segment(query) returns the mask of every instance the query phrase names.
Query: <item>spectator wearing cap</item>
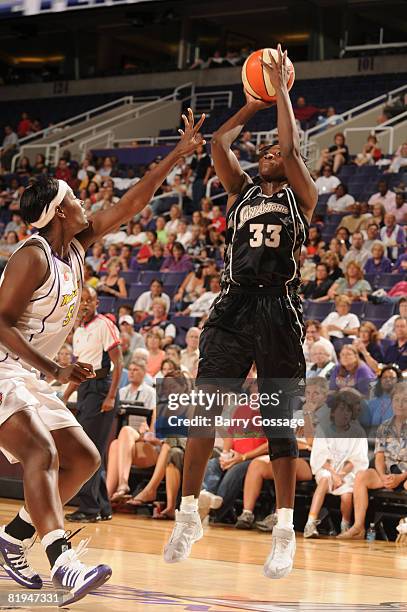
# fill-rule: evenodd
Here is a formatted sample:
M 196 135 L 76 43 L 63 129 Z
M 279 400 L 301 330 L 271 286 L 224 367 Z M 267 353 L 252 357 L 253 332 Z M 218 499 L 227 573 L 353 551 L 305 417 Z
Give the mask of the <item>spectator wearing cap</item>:
M 375 241 L 372 246 L 372 257 L 368 259 L 364 266 L 364 270 L 366 274 L 371 274 L 392 273 L 392 266 L 391 262 L 385 255 L 385 249 L 383 243 L 380 241 Z
M 191 260 L 189 256 L 186 252 L 184 247 L 180 242 L 175 242 L 172 250 L 172 254 L 165 258 L 161 270 L 163 272 L 190 272 L 193 266 Z
M 394 330 L 394 324 L 396 320 L 400 317 L 407 318 L 407 297 L 401 297 L 398 303 L 398 314 L 393 315 L 385 322 L 379 330 L 380 338 L 388 338 L 395 339 Z
M 402 372 L 407 371 L 407 318 L 400 316 L 394 321 L 394 328 L 395 342 L 388 346 L 385 352 L 383 361 L 387 364 L 394 364 L 398 366 Z
M 380 180 L 378 183 L 378 191 L 371 196 L 368 201 L 369 206 L 372 207 L 376 204 L 382 204 L 387 212 L 395 208 L 395 193 L 387 188 L 388 186 L 386 180 Z
M 145 344 L 144 339 L 141 334 L 135 331 L 134 326 L 134 321 L 132 315 L 126 314 L 120 317 L 118 322 L 120 331 L 128 334 L 130 338 L 130 350 L 132 353 L 138 348 L 145 348 Z
M 122 358 L 119 331 L 110 319 L 97 313 L 97 294 L 92 288 L 83 287 L 79 316 L 81 324 L 75 331 L 73 337 L 73 352 L 78 361 L 92 365 L 95 372 L 95 378 L 88 379 L 79 385 L 70 383 L 64 393 L 64 400 L 67 401 L 74 390 L 78 388 L 77 419 L 98 450 L 102 459 L 101 465 L 95 474 L 82 488 L 78 495 L 80 505 L 77 511 L 66 515 L 67 520 L 75 522 L 92 522 L 111 519 L 112 510 L 106 488 L 104 458 L 111 429 L 118 406 L 116 395 L 118 390 L 122 371 Z M 114 367 L 110 373 L 112 362 Z
M 170 309 L 170 298 L 163 290 L 163 283 L 159 278 L 151 280 L 150 290 L 142 293 L 137 300 L 134 306 L 134 313 L 137 319 L 139 320 L 153 314 L 152 306 L 154 298 L 162 298 L 165 303 L 167 313 Z
M 152 303 L 152 315 L 143 320 L 140 329 L 141 333 L 144 335 L 153 329 L 158 328 L 163 331 L 163 338 L 161 343 L 161 347 L 164 348 L 168 345 L 173 343 L 177 333 L 176 326 L 168 320 L 168 316 L 166 308 L 166 303 L 164 299 L 159 297 L 155 297 Z
M 188 331 L 185 338 L 186 342 L 186 348 L 181 351 L 181 365 L 184 366 L 192 377 L 196 377 L 198 367 L 199 355 L 199 342 L 201 331 L 198 327 L 191 327 Z
M 348 212 L 351 206 L 355 203 L 355 199 L 348 193 L 348 189 L 346 185 L 341 183 L 335 188 L 335 192 L 329 197 L 327 204 L 327 212 L 328 214 Z
M 400 248 L 404 247 L 406 242 L 406 237 L 403 226 L 397 225 L 395 215 L 392 213 L 386 213 L 384 219 L 384 225 L 380 232 L 380 239 L 388 249 L 388 255 L 393 261 L 397 260 L 399 247 Z

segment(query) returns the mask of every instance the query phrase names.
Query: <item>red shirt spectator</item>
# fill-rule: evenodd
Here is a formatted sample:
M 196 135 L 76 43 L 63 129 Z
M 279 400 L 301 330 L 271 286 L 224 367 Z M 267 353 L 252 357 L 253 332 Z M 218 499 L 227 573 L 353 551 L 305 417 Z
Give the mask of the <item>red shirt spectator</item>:
M 320 112 L 324 112 L 325 109 L 321 109 L 317 107 L 307 104 L 304 97 L 298 97 L 296 105 L 294 108 L 294 115 L 297 120 L 301 123 L 301 126 L 304 130 L 307 126 L 306 125 L 316 114 Z
M 224 216 L 222 215 L 221 210 L 219 206 L 214 206 L 212 210 L 213 216 L 211 225 L 215 228 L 218 233 L 223 233 L 226 229 L 226 220 Z
M 65 159 L 61 159 L 58 164 L 58 168 L 56 169 L 55 176 L 58 180 L 64 180 L 71 188 L 72 186 L 73 179 L 71 170 L 68 165 Z
M 20 122 L 18 123 L 17 132 L 19 137 L 22 138 L 24 137 L 31 131 L 32 125 L 27 113 L 23 111 Z

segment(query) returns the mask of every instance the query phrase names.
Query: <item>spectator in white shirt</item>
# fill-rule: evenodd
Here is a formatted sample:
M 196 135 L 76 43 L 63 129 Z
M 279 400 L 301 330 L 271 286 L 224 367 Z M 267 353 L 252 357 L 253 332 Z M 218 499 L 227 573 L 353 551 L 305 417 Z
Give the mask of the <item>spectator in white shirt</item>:
M 406 244 L 406 235 L 402 226 L 396 224 L 396 219 L 394 213 L 386 213 L 384 219 L 385 226 L 380 229 L 380 239 L 383 243 L 385 247 L 388 247 L 388 257 L 394 261 L 398 258 L 398 249 Z
M 146 368 L 145 363 L 141 358 L 130 363 L 128 372 L 129 384 L 119 390 L 119 398 L 121 402 L 133 402 L 138 401 L 143 403 L 145 408 L 151 411 L 151 426 L 149 427 L 145 417 L 130 416 L 129 425 L 121 428 L 118 438 L 112 442 L 109 449 L 106 484 L 109 496 L 112 502 L 122 502 L 130 491 L 128 483 L 131 466 L 134 465 L 140 468 L 147 468 L 155 465 L 160 445 L 153 434 L 155 414 L 155 391 L 144 382 Z M 146 432 L 150 432 L 151 443 L 147 438 Z
M 191 232 L 188 228 L 188 224 L 187 219 L 184 218 L 180 219 L 178 223 L 177 234 L 177 242 L 180 242 L 185 248 L 188 246 L 192 239 L 192 234 Z
M 129 245 L 136 247 L 140 246 L 146 242 L 147 238 L 146 233 L 142 231 L 141 223 L 137 222 L 129 222 L 127 229 L 127 235 L 124 241 L 124 244 Z
M 203 294 L 194 302 L 183 311 L 175 315 L 188 315 L 194 317 L 200 317 L 204 316 L 208 314 L 213 302 L 218 296 L 220 292 L 220 281 L 218 276 L 213 276 L 210 280 L 210 291 L 208 291 Z
M 162 281 L 158 279 L 154 279 L 150 285 L 150 290 L 142 293 L 137 300 L 134 307 L 134 313 L 138 319 L 145 317 L 153 313 L 152 309 L 152 305 L 154 298 L 159 297 L 163 298 L 165 300 L 167 313 L 170 308 L 170 298 L 167 294 L 163 292 L 163 285 Z
M 352 243 L 351 247 L 344 257 L 341 266 L 342 270 L 345 271 L 349 262 L 354 261 L 358 263 L 363 269 L 366 262 L 371 257 L 371 253 L 366 249 L 364 247 L 364 240 L 363 236 L 361 232 L 354 232 L 352 236 Z
M 399 313 L 392 316 L 385 322 L 379 330 L 380 338 L 389 338 L 393 340 L 395 339 L 394 326 L 395 321 L 400 317 L 403 317 L 407 319 L 407 297 L 401 297 L 398 303 Z
M 394 214 L 397 223 L 402 224 L 407 223 L 407 203 L 405 197 L 404 192 L 398 192 L 395 196 L 395 207 L 389 207 L 388 212 Z
M 308 320 L 305 324 L 305 340 L 303 346 L 303 352 L 307 368 L 311 367 L 313 362 L 311 360 L 311 347 L 317 342 L 325 347 L 329 354 L 330 359 L 336 364 L 337 362 L 337 358 L 334 346 L 329 340 L 321 335 L 321 323 L 317 320 Z
M 321 170 L 321 175 L 317 179 L 315 183 L 318 190 L 319 195 L 327 193 L 333 193 L 338 185 L 340 184 L 340 180 L 333 174 L 332 169 L 330 165 L 324 165 Z
M 171 219 L 166 223 L 165 228 L 167 235 L 171 233 L 178 233 L 178 226 L 181 215 L 181 211 L 178 205 L 175 204 L 171 206 L 169 213 Z
M 335 300 L 335 311 L 328 314 L 328 315 L 322 322 L 322 327 L 325 337 L 342 338 L 347 337 L 356 338 L 360 325 L 358 317 L 354 314 L 350 312 L 351 305 L 351 301 L 347 295 L 340 295 Z
M 380 180 L 378 183 L 378 192 L 375 193 L 369 198 L 368 203 L 371 208 L 374 204 L 379 203 L 383 205 L 386 211 L 388 211 L 395 207 L 395 193 L 388 189 L 387 182 L 384 180 Z
M 181 365 L 184 366 L 192 377 L 195 377 L 197 373 L 199 357 L 199 340 L 201 332 L 199 328 L 195 327 L 191 327 L 188 331 L 185 338 L 186 342 L 186 348 L 181 351 Z
M 401 145 L 396 153 L 393 158 L 388 171 L 394 173 L 398 173 L 401 168 L 407 167 L 407 141 Z
M 348 211 L 350 206 L 356 201 L 350 194 L 349 196 L 347 186 L 342 183 L 340 183 L 336 188 L 334 193 L 329 197 L 327 204 L 327 210 L 328 214 L 337 213 L 343 213 Z

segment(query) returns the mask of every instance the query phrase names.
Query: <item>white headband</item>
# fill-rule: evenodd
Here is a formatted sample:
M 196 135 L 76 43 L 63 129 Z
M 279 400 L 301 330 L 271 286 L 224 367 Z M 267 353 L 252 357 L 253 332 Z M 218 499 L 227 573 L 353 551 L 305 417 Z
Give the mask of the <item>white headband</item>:
M 40 229 L 44 227 L 52 220 L 55 215 L 56 206 L 60 205 L 66 194 L 69 186 L 66 182 L 62 180 L 58 180 L 58 191 L 55 197 L 49 204 L 45 206 L 40 217 L 36 222 L 32 222 L 31 225 L 36 228 Z

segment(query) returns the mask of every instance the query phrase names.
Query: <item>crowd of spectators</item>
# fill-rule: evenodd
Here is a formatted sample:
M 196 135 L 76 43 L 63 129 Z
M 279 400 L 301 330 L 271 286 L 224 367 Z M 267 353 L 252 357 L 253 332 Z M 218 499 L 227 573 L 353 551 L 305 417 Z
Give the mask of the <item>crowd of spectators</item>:
M 305 533 L 307 538 L 317 534 L 318 514 L 326 494 L 341 495 L 342 533 L 361 538 L 366 507 L 358 507 L 351 531 L 352 488 L 404 487 L 407 478 L 406 439 L 396 462 L 403 477 L 389 479 L 389 456 L 401 449 L 387 448 L 388 431 L 400 427 L 405 386 L 393 386 L 407 373 L 407 259 L 406 242 L 407 207 L 404 184 L 391 191 L 386 172 L 365 201 L 356 201 L 341 178 L 341 169 L 353 162 L 357 166 L 376 164 L 382 155 L 374 138 L 370 138 L 360 155 L 351 160 L 343 134 L 336 134 L 333 146 L 322 152 L 316 171 L 316 185 L 326 204 L 325 214 L 316 214 L 300 256 L 306 328 L 304 351 L 307 367 L 306 402 L 302 413 L 311 431 L 297 431 L 303 454 L 298 461 L 297 480 L 316 480 L 317 486 Z M 157 501 L 161 481 L 166 480 L 166 501 L 155 504 L 154 518 L 173 519 L 181 480 L 185 438 L 157 437 L 155 427 L 159 406 L 154 386 L 167 379 L 188 388 L 197 373 L 200 333 L 214 299 L 219 295 L 225 245 L 226 223 L 224 206 L 206 196 L 206 187 L 214 172 L 209 153 L 203 148 L 189 159 L 182 159 L 155 197 L 139 216 L 94 244 L 87 254 L 85 282 L 99 293 L 100 310 L 115 320 L 120 331 L 124 368 L 119 393 L 121 402 L 142 401 L 151 413 L 151 418 L 131 418 L 109 449 L 107 483 L 112 502 L 134 508 Z M 12 177 L 3 158 L 8 148 L 3 142 L 0 184 L 0 265 L 3 269 L 12 253 L 31 232 L 19 213 L 19 199 L 25 186 L 38 175 L 51 175 L 66 180 L 83 201 L 87 216 L 116 204 L 122 194 L 160 160 L 138 168 L 121 168 L 116 158 L 95 159 L 90 152 L 82 161 L 73 160 L 67 150 L 53 169 L 40 154 L 35 160 L 21 158 Z M 216 447 L 205 477 L 199 508 L 203 517 L 211 513 L 215 520 L 234 520 L 238 528 L 273 529 L 274 514 L 256 520 L 256 504 L 264 481 L 274 478 L 264 438 L 242 439 L 232 436 Z M 324 426 L 343 433 L 363 427 L 368 436 L 378 426 L 375 475 L 369 469 L 366 437 L 358 436 L 359 447 L 346 447 L 347 457 L 339 464 L 334 461 L 338 450 L 316 428 Z M 243 163 L 252 161 L 256 151 L 249 132 L 244 132 L 235 149 Z M 151 479 L 139 491 L 131 491 L 131 466 L 152 469 Z M 407 142 L 396 152 L 387 169 L 392 173 L 402 170 L 407 151 Z M 62 363 L 74 359 L 69 338 L 57 358 Z M 236 499 L 243 493 L 243 508 L 239 517 L 234 516 Z M 394 283 L 376 286 L 376 277 L 394 277 Z M 388 316 L 374 316 L 374 305 L 387 307 Z M 296 119 L 307 122 L 312 116 L 310 108 Z M 350 387 L 358 395 L 351 398 L 343 395 Z M 27 116 L 18 131 L 29 129 Z

